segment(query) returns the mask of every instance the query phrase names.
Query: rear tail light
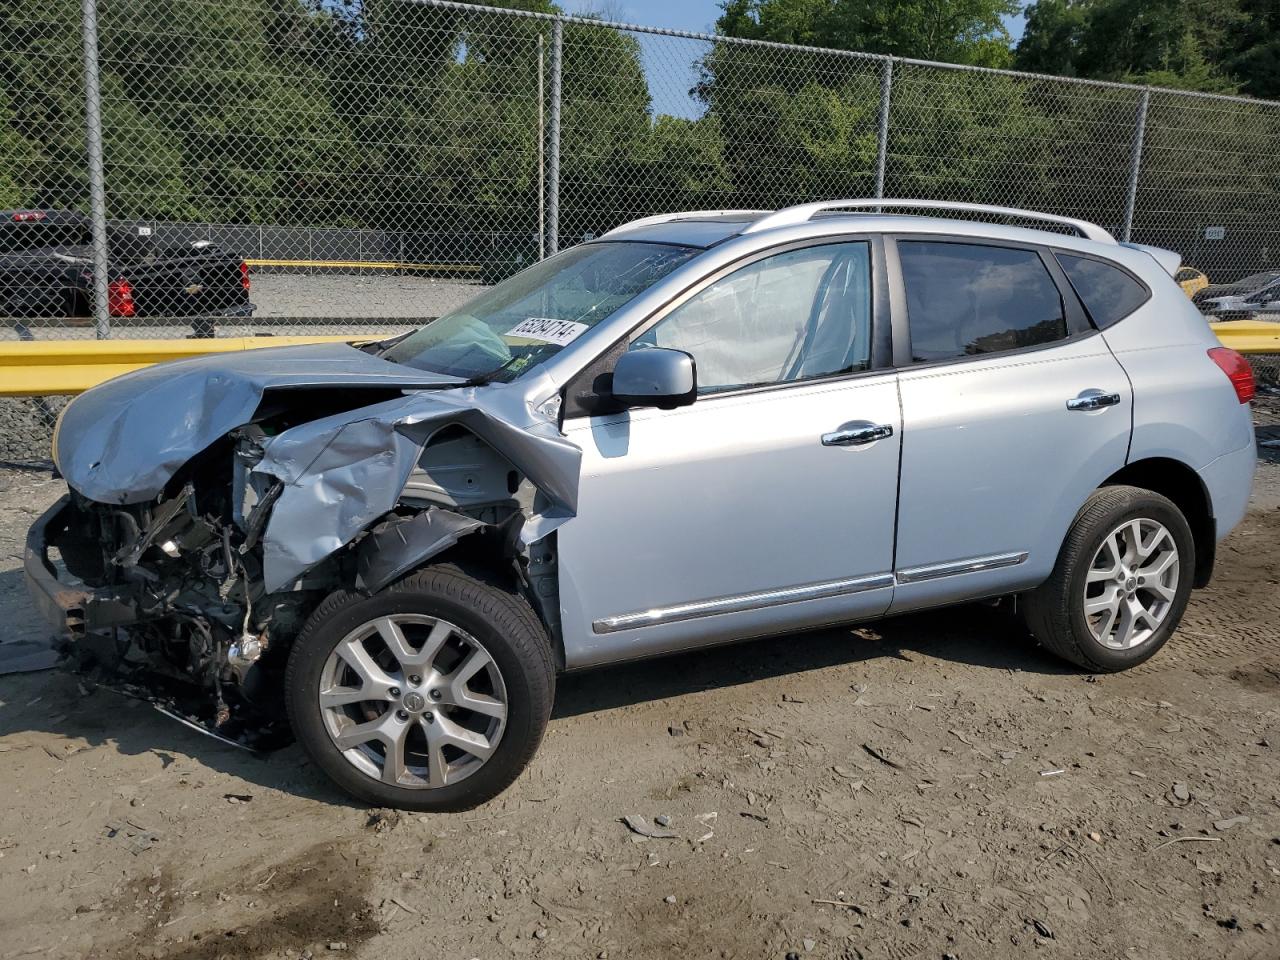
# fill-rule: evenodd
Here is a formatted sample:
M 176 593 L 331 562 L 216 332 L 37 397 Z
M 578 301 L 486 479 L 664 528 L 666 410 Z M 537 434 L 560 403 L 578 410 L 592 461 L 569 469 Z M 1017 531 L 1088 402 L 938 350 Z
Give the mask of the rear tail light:
M 125 279 L 120 279 L 109 282 L 108 287 L 108 312 L 111 317 L 135 317 L 136 309 L 132 287 L 129 281 Z
M 46 211 L 19 211 L 12 215 L 12 222 L 38 222 L 46 219 L 47 215 Z
M 1207 350 L 1208 355 L 1226 375 L 1232 384 L 1240 403 L 1246 403 L 1253 399 L 1256 391 L 1253 373 L 1248 361 L 1237 351 L 1224 347 L 1218 347 Z
M 243 261 L 239 264 L 240 278 L 240 283 L 243 290 L 250 291 L 251 284 L 248 264 Z

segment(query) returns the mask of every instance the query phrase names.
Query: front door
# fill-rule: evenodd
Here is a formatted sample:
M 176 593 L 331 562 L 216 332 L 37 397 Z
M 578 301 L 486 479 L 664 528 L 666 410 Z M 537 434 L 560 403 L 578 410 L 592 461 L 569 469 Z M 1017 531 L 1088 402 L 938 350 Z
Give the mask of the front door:
M 712 279 L 634 334 L 630 348 L 668 347 L 689 351 L 697 362 L 699 394 L 694 405 L 674 410 L 634 409 L 625 413 L 568 420 L 564 432 L 584 450 L 577 516 L 558 531 L 562 626 L 568 667 L 579 667 L 800 627 L 880 615 L 891 603 L 894 521 L 901 429 L 896 373 L 875 369 L 872 347 L 877 286 L 884 283 L 868 240 L 809 245 L 765 255 Z

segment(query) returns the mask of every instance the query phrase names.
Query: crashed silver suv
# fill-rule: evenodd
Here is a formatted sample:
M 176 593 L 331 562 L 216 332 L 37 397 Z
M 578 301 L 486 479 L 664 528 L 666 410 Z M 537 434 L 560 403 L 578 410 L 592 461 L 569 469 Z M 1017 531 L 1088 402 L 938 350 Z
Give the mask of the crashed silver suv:
M 291 734 L 341 788 L 373 804 L 428 810 L 466 809 L 503 791 L 531 759 L 548 721 L 558 673 L 750 637 L 863 620 L 980 598 L 1009 597 L 1043 646 L 1090 671 L 1122 670 L 1152 657 L 1177 627 L 1192 588 L 1209 581 L 1217 542 L 1243 517 L 1255 463 L 1248 364 L 1219 344 L 1172 278 L 1179 259 L 1167 251 L 1121 244 L 1096 225 L 1032 212 L 916 201 L 850 200 L 764 212 L 685 213 L 640 220 L 533 266 L 407 337 L 378 343 L 269 349 L 168 363 L 115 379 L 70 403 L 55 437 L 55 458 L 71 492 L 31 530 L 25 569 L 34 597 L 63 630 L 77 665 L 147 697 L 222 737 L 260 748 Z M 929 207 L 948 217 L 884 214 Z

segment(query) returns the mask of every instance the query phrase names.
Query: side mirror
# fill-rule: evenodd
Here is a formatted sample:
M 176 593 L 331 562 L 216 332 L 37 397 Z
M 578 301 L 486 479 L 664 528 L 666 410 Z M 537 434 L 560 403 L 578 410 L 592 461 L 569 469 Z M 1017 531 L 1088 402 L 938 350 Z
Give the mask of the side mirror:
M 626 352 L 618 359 L 613 372 L 611 393 L 615 400 L 628 407 L 656 406 L 661 409 L 671 409 L 692 404 L 696 398 L 697 384 L 695 359 L 684 351 L 662 348 L 646 348 Z

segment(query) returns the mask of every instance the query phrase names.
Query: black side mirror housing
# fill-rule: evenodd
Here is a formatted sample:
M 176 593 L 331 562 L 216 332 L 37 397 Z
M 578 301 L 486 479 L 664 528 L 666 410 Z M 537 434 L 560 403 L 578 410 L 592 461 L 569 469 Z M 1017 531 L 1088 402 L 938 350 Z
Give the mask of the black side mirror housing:
M 692 404 L 697 396 L 696 362 L 691 354 L 678 350 L 663 348 L 644 348 L 625 352 L 618 360 L 613 371 L 611 393 L 614 400 L 627 407 L 653 406 L 662 409 L 671 409 Z

